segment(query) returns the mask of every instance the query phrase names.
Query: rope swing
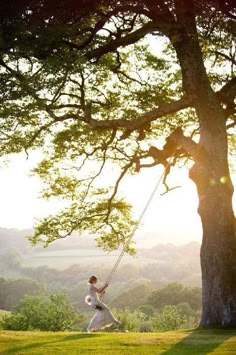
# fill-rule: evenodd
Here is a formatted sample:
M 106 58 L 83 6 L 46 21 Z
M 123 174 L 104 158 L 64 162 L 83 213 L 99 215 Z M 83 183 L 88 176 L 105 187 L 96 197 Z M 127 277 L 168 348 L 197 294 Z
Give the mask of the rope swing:
M 164 170 L 156 184 L 147 201 L 139 217 L 136 225 L 135 225 L 133 230 L 125 244 L 124 244 L 122 249 L 111 271 L 106 280 L 106 283 L 110 283 L 110 282 L 114 275 L 125 253 L 127 247 L 131 240 L 134 236 L 141 223 L 144 216 L 148 208 L 152 201 L 154 196 L 167 171 L 172 164 L 172 159 L 174 156 L 175 152 L 174 152 L 171 157 L 169 162 L 166 166 Z M 103 293 L 102 298 L 105 297 Z

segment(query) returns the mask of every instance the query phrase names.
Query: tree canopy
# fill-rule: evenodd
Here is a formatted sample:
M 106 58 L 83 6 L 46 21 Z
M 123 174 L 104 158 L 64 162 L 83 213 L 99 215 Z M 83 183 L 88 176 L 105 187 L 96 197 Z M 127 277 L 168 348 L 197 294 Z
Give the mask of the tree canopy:
M 97 235 L 99 244 L 110 251 L 126 241 L 135 223 L 131 216 L 131 206 L 118 196 L 119 185 L 127 173 L 136 173 L 143 169 L 159 164 L 168 165 L 170 157 L 174 157 L 172 164 L 187 160 L 195 159 L 199 127 L 199 122 L 195 107 L 195 98 L 189 81 L 183 76 L 181 66 L 177 57 L 175 45 L 185 29 L 179 18 L 182 12 L 195 14 L 199 41 L 202 51 L 208 78 L 222 108 L 231 140 L 235 121 L 235 105 L 236 81 L 234 75 L 235 63 L 235 6 L 233 1 L 194 1 L 192 6 L 185 1 L 83 1 L 79 3 L 69 1 L 66 5 L 61 1 L 29 1 L 25 0 L 11 6 L 3 1 L 1 5 L 0 59 L 1 81 L 0 110 L 1 130 L 0 135 L 1 155 L 40 148 L 44 153 L 44 158 L 35 170 L 47 185 L 42 195 L 46 198 L 58 197 L 66 201 L 66 208 L 58 214 L 45 218 L 36 228 L 32 241 L 49 243 L 56 239 L 69 235 L 74 231 L 89 230 Z M 110 187 L 104 179 L 112 168 Z M 163 138 L 167 138 L 164 148 L 160 149 L 164 143 Z

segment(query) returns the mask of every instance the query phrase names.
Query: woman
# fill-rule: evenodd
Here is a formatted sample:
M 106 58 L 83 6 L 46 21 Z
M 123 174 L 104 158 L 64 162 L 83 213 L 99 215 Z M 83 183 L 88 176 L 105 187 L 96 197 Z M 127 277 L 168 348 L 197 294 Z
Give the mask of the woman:
M 88 289 L 89 295 L 85 297 L 85 302 L 91 306 L 98 310 L 98 311 L 93 317 L 91 320 L 87 329 L 88 332 L 94 331 L 98 329 L 102 329 L 110 326 L 113 324 L 120 324 L 120 322 L 114 318 L 113 314 L 112 313 L 108 307 L 104 303 L 99 300 L 98 294 L 100 294 L 101 295 L 108 286 L 106 282 L 102 287 L 98 288 L 94 286 L 97 282 L 97 277 L 93 276 L 91 276 L 88 282 Z

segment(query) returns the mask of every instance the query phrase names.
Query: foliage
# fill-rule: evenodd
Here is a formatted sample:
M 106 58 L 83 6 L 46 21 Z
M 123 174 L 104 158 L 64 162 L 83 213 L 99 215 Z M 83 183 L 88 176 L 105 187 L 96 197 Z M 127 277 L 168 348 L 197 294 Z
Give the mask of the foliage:
M 164 138 L 179 125 L 190 134 L 199 133 L 198 117 L 190 101 L 173 109 L 171 105 L 184 98 L 186 93 L 179 62 L 176 56 L 173 38 L 179 36 L 180 25 L 176 26 L 175 2 L 157 2 L 155 12 L 150 1 L 133 3 L 129 1 L 120 3 L 104 1 L 83 1 L 79 6 L 74 3 L 53 7 L 54 2 L 35 2 L 23 1 L 14 9 L 3 5 L 1 20 L 1 55 L 0 67 L 1 73 L 0 94 L 1 155 L 38 148 L 43 150 L 43 160 L 35 170 L 45 183 L 44 198 L 58 197 L 65 201 L 65 208 L 57 214 L 45 218 L 36 226 L 35 233 L 31 238 L 32 243 L 42 242 L 46 245 L 56 239 L 69 235 L 75 230 L 82 232 L 89 229 L 96 235 L 99 244 L 107 250 L 114 249 L 125 243 L 134 226 L 131 208 L 119 195 L 120 183 L 126 175 L 138 172 L 141 167 L 150 167 L 164 162 L 155 160 L 149 153 L 149 147 L 155 143 L 162 144 Z M 200 1 L 199 9 L 194 7 L 196 23 L 209 79 L 215 91 L 220 89 L 233 78 L 234 61 L 233 54 L 235 44 L 233 20 L 229 15 L 235 8 L 229 0 L 225 8 L 212 0 L 210 4 Z M 227 103 L 222 90 L 219 96 L 230 124 L 232 124 L 231 94 L 227 96 Z M 191 158 L 181 149 L 176 156 L 175 163 Z M 110 183 L 103 185 L 109 173 Z M 158 54 L 152 43 L 158 44 Z M 146 35 L 153 39 L 148 41 Z
M 152 305 L 148 304 L 144 304 L 140 306 L 139 305 L 138 309 L 147 316 L 149 316 L 153 315 L 154 311 L 155 313 L 155 309 Z
M 119 329 L 131 331 L 136 332 L 136 331 L 143 332 L 148 332 L 165 331 L 181 329 L 186 328 L 191 328 L 197 326 L 197 319 L 193 316 L 188 316 L 181 311 L 177 306 L 168 305 L 162 308 L 164 309 L 155 312 L 151 314 L 144 313 L 141 307 L 137 310 L 133 310 L 133 311 L 128 308 L 121 310 L 113 309 L 114 313 L 121 322 Z
M 102 245 L 105 250 L 109 251 L 114 248 L 118 248 L 122 242 L 126 246 L 126 250 L 134 254 L 134 251 L 129 240 L 129 236 L 132 231 L 134 224 L 129 218 L 129 215 L 131 206 L 122 201 L 114 201 L 112 205 L 112 211 L 109 217 L 109 223 L 104 222 L 106 215 L 104 211 L 107 205 L 107 200 L 100 200 L 99 195 L 103 192 L 94 192 L 91 201 L 79 205 L 75 202 L 71 206 L 55 216 L 50 216 L 44 219 L 35 229 L 34 236 L 28 238 L 35 244 L 38 242 L 44 242 L 45 246 L 59 237 L 64 238 L 70 234 L 75 230 L 80 229 L 81 232 L 89 230 L 97 235 L 98 246 Z
M 83 2 L 81 6 L 70 3 L 69 12 L 66 4 L 61 4 L 53 11 L 52 0 L 49 7 L 45 2 L 24 0 L 16 10 L 4 8 L 0 20 L 0 71 L 1 75 L 0 92 L 0 154 L 6 154 L 38 148 L 43 150 L 44 158 L 35 171 L 45 183 L 44 198 L 60 197 L 65 203 L 65 208 L 54 215 L 47 216 L 36 226 L 34 235 L 30 237 L 32 243 L 42 242 L 46 246 L 57 239 L 64 238 L 76 231 L 81 232 L 91 230 L 100 246 L 109 251 L 123 245 L 126 252 L 134 252 L 129 238 L 136 229 L 131 207 L 119 193 L 122 182 L 127 174 L 137 173 L 142 169 L 160 164 L 164 166 L 163 182 L 169 192 L 166 180 L 172 165 L 194 161 L 189 175 L 196 185 L 199 196 L 199 213 L 203 226 L 203 242 L 201 252 L 201 263 L 203 275 L 203 308 L 202 325 L 235 325 L 236 284 L 230 281 L 236 279 L 235 260 L 236 251 L 235 236 L 235 221 L 232 203 L 233 188 L 229 171 L 227 135 L 235 131 L 235 113 L 236 79 L 234 74 L 236 46 L 235 39 L 236 4 L 234 0 L 220 1 L 158 0 L 154 2 L 149 0 L 120 2 L 103 0 Z M 179 302 L 185 301 L 181 296 L 182 290 L 173 290 Z M 154 50 L 149 39 L 160 42 L 160 48 Z M 197 307 L 198 298 L 193 300 L 191 307 Z M 159 302 L 163 307 L 164 290 Z
M 185 287 L 181 284 L 176 282 L 175 283 L 171 283 L 162 288 L 158 290 L 153 292 L 153 294 L 149 298 L 150 305 L 151 304 L 157 308 L 160 308 L 166 305 L 178 305 L 179 303 L 186 302 L 191 306 L 191 308 L 195 310 L 200 309 L 201 305 L 201 289 L 198 287 L 189 288 L 191 287 Z
M 22 260 L 22 256 L 19 251 L 15 248 L 8 248 L 6 252 L 1 254 L 1 262 L 5 267 L 6 268 L 11 269 L 16 269 L 20 267 Z
M 10 315 L 10 312 L 5 310 L 0 309 L 0 329 L 2 329 L 2 320 L 6 315 Z
M 38 282 L 34 280 L 22 278 L 15 280 L 10 279 L 0 278 L 0 308 L 7 310 L 12 310 L 19 302 L 24 295 L 29 295 L 33 296 L 41 294 L 43 291 L 43 286 Z
M 74 310 L 65 294 L 58 294 L 51 294 L 48 298 L 44 296 L 26 296 L 22 299 L 14 312 L 9 316 L 5 316 L 3 319 L 3 328 L 10 330 L 31 330 L 36 329 L 40 330 L 63 331 L 71 328 L 75 324 L 83 319 L 83 316 Z
M 163 312 L 164 307 L 158 309 L 148 302 L 148 298 L 153 290 L 150 286 L 150 282 L 143 280 L 135 280 L 139 282 L 131 283 L 127 291 L 127 284 L 123 293 L 119 282 L 112 289 L 107 291 L 105 302 L 110 306 L 115 308 L 115 313 L 122 322 L 121 329 L 124 330 L 146 332 L 155 330 L 158 324 L 165 324 L 165 329 L 173 329 L 173 324 L 178 323 L 179 327 L 183 326 L 189 328 L 199 324 L 200 314 L 200 310 L 195 310 L 186 302 L 177 304 L 172 310 L 167 312 L 168 308 Z M 6 318 L 5 327 L 12 329 L 17 329 L 26 330 L 30 328 L 48 329 L 54 327 L 55 315 L 58 311 L 58 303 L 64 307 L 64 301 L 61 302 L 59 295 L 53 299 L 53 300 L 44 294 L 36 297 L 27 296 L 27 292 L 22 294 L 22 300 L 16 297 L 20 283 L 24 284 L 24 280 L 11 280 L 1 279 L 1 293 L 7 294 L 7 300 L 15 300 L 10 309 L 14 310 L 11 316 Z M 53 283 L 53 277 L 51 280 L 50 269 L 40 269 L 42 274 L 48 270 L 49 279 L 42 275 L 45 288 L 48 292 L 63 292 L 68 295 L 74 307 L 84 312 L 84 319 L 79 312 L 79 321 L 71 325 L 72 329 L 81 329 L 86 330 L 89 320 L 93 313 L 89 307 L 85 304 L 84 299 L 86 291 L 84 276 L 85 270 L 75 266 L 67 271 L 58 272 L 59 279 Z M 158 289 L 160 292 L 165 289 L 166 300 L 170 300 L 172 290 L 171 285 Z M 61 319 L 64 311 L 60 309 L 58 317 Z M 132 303 L 133 295 L 137 296 L 134 299 L 135 307 Z M 11 288 L 4 288 L 7 284 L 11 284 Z M 117 298 L 117 291 L 120 287 L 120 293 Z M 70 313 L 70 308 L 68 312 L 65 307 L 65 312 Z M 60 320 L 56 320 L 57 324 L 60 324 Z M 6 302 L 2 304 L 6 307 Z M 35 282 L 31 281 L 33 286 Z M 171 305 L 166 302 L 167 306 Z M 51 304 L 49 312 L 49 304 Z M 73 320 L 73 316 L 69 319 Z M 169 294 L 166 290 L 167 287 Z M 16 304 L 20 301 L 19 305 Z
M 121 324 L 119 327 L 119 329 L 123 330 L 134 331 L 140 331 L 140 327 L 141 323 L 145 320 L 145 316 L 140 310 L 136 310 L 132 311 L 128 308 L 123 309 L 125 310 L 119 311 L 115 309 L 113 311 L 114 315 L 118 318 L 121 323 Z
M 185 315 L 182 315 L 178 308 L 176 306 L 168 305 L 169 306 L 164 306 L 162 310 L 158 312 L 155 313 L 152 318 L 152 330 L 155 331 L 161 331 L 174 330 L 186 328 L 196 326 L 197 324 L 195 323 L 193 318 L 190 318 Z
M 155 289 L 153 285 L 149 282 L 141 281 L 139 285 L 136 286 L 131 284 L 132 286 L 127 290 L 126 290 L 117 296 L 112 300 L 111 305 L 117 308 L 122 308 L 129 307 L 130 309 L 134 309 L 140 305 L 141 304 L 145 304 L 147 300 L 147 299 L 150 295 Z M 130 274 L 126 273 L 127 277 Z M 127 285 L 126 288 L 127 289 Z

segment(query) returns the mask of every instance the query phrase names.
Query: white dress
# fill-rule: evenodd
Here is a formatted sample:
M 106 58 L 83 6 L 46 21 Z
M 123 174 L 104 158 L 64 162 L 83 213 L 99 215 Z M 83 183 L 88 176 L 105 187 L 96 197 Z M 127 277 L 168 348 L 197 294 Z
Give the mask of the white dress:
M 101 310 L 98 310 L 93 317 L 90 322 L 88 326 L 87 331 L 93 331 L 99 329 L 103 329 L 112 325 L 113 324 L 119 324 L 121 323 L 117 320 L 116 320 L 109 308 L 109 307 L 99 300 L 97 293 L 93 284 L 88 283 L 88 289 L 89 295 L 85 298 L 85 302 L 91 306 L 95 308 L 96 306 L 101 307 Z

